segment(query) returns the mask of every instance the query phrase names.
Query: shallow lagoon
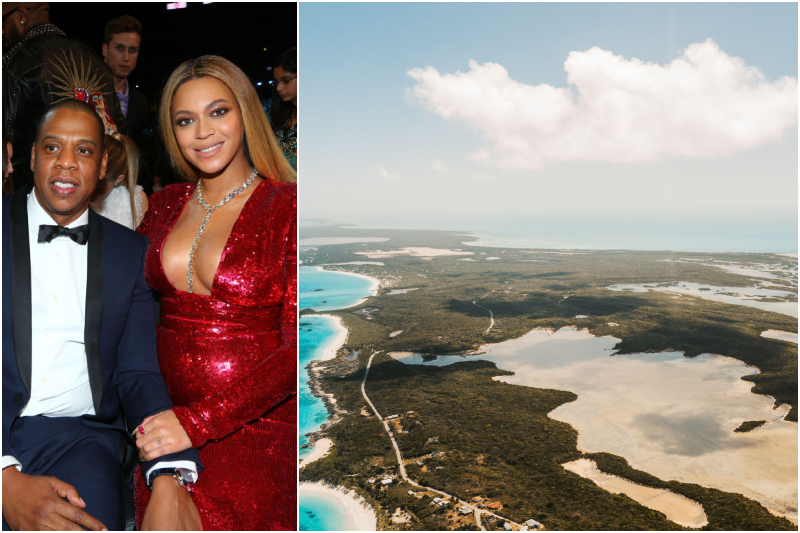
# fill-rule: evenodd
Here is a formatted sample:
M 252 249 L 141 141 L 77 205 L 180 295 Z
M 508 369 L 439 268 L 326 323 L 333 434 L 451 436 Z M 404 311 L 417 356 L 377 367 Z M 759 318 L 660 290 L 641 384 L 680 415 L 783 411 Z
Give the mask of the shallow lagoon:
M 721 287 L 698 283 L 682 281 L 671 285 L 655 284 L 618 284 L 607 287 L 609 290 L 616 291 L 647 292 L 651 290 L 663 292 L 696 296 L 710 300 L 737 305 L 741 305 L 792 316 L 798 318 L 798 301 L 790 301 L 797 297 L 795 292 L 757 287 Z M 763 299 L 779 299 L 784 301 L 760 301 Z
M 759 501 L 775 513 L 797 520 L 797 424 L 782 420 L 787 410 L 772 408 L 772 398 L 750 393 L 751 384 L 739 378 L 757 371 L 732 358 L 712 355 L 687 358 L 677 352 L 649 354 L 611 355 L 617 340 L 611 337 L 595 337 L 574 328 L 563 328 L 552 335 L 546 331 L 535 330 L 520 338 L 481 348 L 486 352 L 470 357 L 493 361 L 499 369 L 513 371 L 516 375 L 496 378 L 510 384 L 572 391 L 579 395 L 578 400 L 555 409 L 551 414 L 553 418 L 570 424 L 579 431 L 579 447 L 588 452 L 608 452 L 625 458 L 634 467 L 663 479 L 694 483 L 742 494 Z M 463 356 L 444 356 L 425 363 L 420 354 L 390 354 L 404 363 L 442 366 L 465 360 Z M 748 420 L 768 420 L 768 424 L 748 433 L 733 433 L 740 423 Z

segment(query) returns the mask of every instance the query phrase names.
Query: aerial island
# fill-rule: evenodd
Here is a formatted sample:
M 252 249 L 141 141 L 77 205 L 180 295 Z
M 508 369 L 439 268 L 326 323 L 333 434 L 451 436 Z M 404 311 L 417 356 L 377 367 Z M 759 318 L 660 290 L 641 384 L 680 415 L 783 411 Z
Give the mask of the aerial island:
M 329 357 L 308 364 L 309 388 L 327 407 L 328 420 L 303 446 L 319 448 L 301 464 L 300 483 L 346 490 L 373 513 L 379 530 L 797 530 L 797 254 L 492 248 L 474 244 L 470 236 L 458 232 L 370 229 L 327 224 L 300 228 L 300 278 L 309 266 L 376 279 L 374 295 L 348 308 L 324 311 L 346 328 Z M 300 337 L 315 326 L 308 320 L 320 311 L 308 307 L 300 310 Z M 322 299 L 324 288 L 311 288 Z

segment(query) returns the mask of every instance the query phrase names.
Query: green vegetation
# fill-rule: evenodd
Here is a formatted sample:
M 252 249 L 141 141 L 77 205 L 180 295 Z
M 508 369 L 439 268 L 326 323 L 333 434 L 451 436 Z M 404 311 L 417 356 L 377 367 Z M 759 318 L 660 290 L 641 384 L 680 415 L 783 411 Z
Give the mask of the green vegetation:
M 359 351 L 355 361 L 336 359 L 325 363 L 320 386 L 335 397 L 343 419 L 325 432 L 334 442 L 333 453 L 301 470 L 301 480 L 324 480 L 356 489 L 378 508 L 381 528 L 396 529 L 382 512 L 400 507 L 415 517 L 405 528 L 438 530 L 454 528 L 448 513 L 406 493 L 414 487 L 402 482 L 384 490 L 366 481 L 373 476 L 397 474 L 396 456 L 380 423 L 368 411 L 359 389 L 366 362 L 374 351 L 408 351 L 433 354 L 461 353 L 478 349 L 482 345 L 519 337 L 536 327 L 555 329 L 570 325 L 588 328 L 593 335 L 611 335 L 620 340 L 615 348 L 621 353 L 679 350 L 691 358 L 705 352 L 729 356 L 759 368 L 761 373 L 743 378 L 754 383 L 753 393 L 768 394 L 793 407 L 786 420 L 797 421 L 797 346 L 759 336 L 766 329 L 797 331 L 797 320 L 784 315 L 692 297 L 655 292 L 637 293 L 605 290 L 611 284 L 696 282 L 720 286 L 750 286 L 749 279 L 692 262 L 675 262 L 685 258 L 789 264 L 791 259 L 770 254 L 714 254 L 598 251 L 574 255 L 466 246 L 460 242 L 469 238 L 446 232 L 414 232 L 317 227 L 303 229 L 303 238 L 341 235 L 390 237 L 390 241 L 378 244 L 325 246 L 300 251 L 303 265 L 378 260 L 386 264 L 337 267 L 381 278 L 384 283 L 378 295 L 357 307 L 330 313 L 341 317 L 350 334 L 343 352 Z M 622 495 L 613 495 L 559 465 L 581 457 L 574 428 L 546 416 L 554 407 L 575 400 L 574 393 L 508 385 L 491 378 L 509 374 L 484 361 L 467 361 L 443 367 L 406 366 L 381 352 L 374 359 L 366 389 L 382 416 L 414 410 L 407 432 L 395 434 L 412 479 L 466 499 L 480 494 L 503 502 L 502 515 L 519 522 L 532 518 L 555 530 L 662 530 L 683 529 L 663 516 Z M 704 505 L 711 530 L 796 529 L 789 521 L 772 516 L 759 504 L 742 496 L 693 485 L 663 481 L 631 468 L 624 459 L 607 454 L 592 454 L 601 469 L 649 486 L 665 486 Z M 458 261 L 465 256 L 445 256 L 428 260 L 405 256 L 371 259 L 355 252 L 410 247 L 458 248 L 474 252 L 473 261 Z M 488 312 L 472 302 L 494 311 L 495 327 L 486 335 Z M 420 288 L 405 294 L 389 295 L 390 289 Z M 419 459 L 434 450 L 446 452 L 440 457 Z M 497 261 L 483 261 L 488 256 L 502 257 Z M 358 310 L 373 308 L 368 317 Z
M 733 431 L 737 432 L 748 432 L 753 430 L 767 423 L 766 421 L 762 420 L 758 421 L 746 421 L 741 423 L 739 427 L 738 427 Z

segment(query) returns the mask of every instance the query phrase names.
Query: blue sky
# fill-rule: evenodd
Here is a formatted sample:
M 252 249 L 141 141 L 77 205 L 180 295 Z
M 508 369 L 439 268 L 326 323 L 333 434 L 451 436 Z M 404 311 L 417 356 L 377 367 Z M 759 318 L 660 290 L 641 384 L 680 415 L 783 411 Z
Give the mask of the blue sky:
M 420 226 L 443 227 L 447 221 L 494 217 L 559 216 L 683 217 L 689 219 L 791 225 L 796 239 L 797 201 L 797 3 L 620 4 L 580 3 L 485 4 L 321 3 L 300 3 L 300 174 L 300 217 L 320 217 L 360 223 L 414 219 Z M 680 65 L 668 66 L 683 56 L 699 67 L 684 80 Z M 569 57 L 574 81 L 569 84 L 565 64 Z M 554 115 L 542 112 L 552 103 Z

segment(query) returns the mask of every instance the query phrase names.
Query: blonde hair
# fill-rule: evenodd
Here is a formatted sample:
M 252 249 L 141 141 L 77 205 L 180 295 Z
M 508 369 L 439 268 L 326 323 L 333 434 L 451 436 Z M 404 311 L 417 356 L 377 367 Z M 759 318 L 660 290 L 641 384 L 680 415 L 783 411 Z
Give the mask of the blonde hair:
M 135 206 L 136 187 L 139 168 L 139 153 L 135 144 L 131 138 L 117 133 L 110 135 L 105 135 L 104 141 L 106 150 L 108 154 L 108 160 L 106 168 L 106 179 L 114 180 L 117 176 L 122 175 L 125 177 L 124 181 L 129 193 L 130 199 L 131 212 L 134 228 L 138 225 L 137 214 Z
M 286 159 L 274 136 L 273 132 L 254 87 L 244 72 L 227 59 L 212 55 L 206 55 L 183 63 L 171 74 L 165 85 L 162 95 L 159 116 L 161 135 L 173 166 L 178 173 L 191 180 L 198 180 L 200 176 L 198 170 L 188 162 L 181 151 L 176 139 L 172 117 L 172 105 L 175 95 L 182 84 L 190 80 L 207 77 L 215 79 L 223 83 L 233 94 L 241 114 L 243 123 L 245 155 L 249 163 L 263 176 L 279 182 L 296 182 L 296 174 Z

